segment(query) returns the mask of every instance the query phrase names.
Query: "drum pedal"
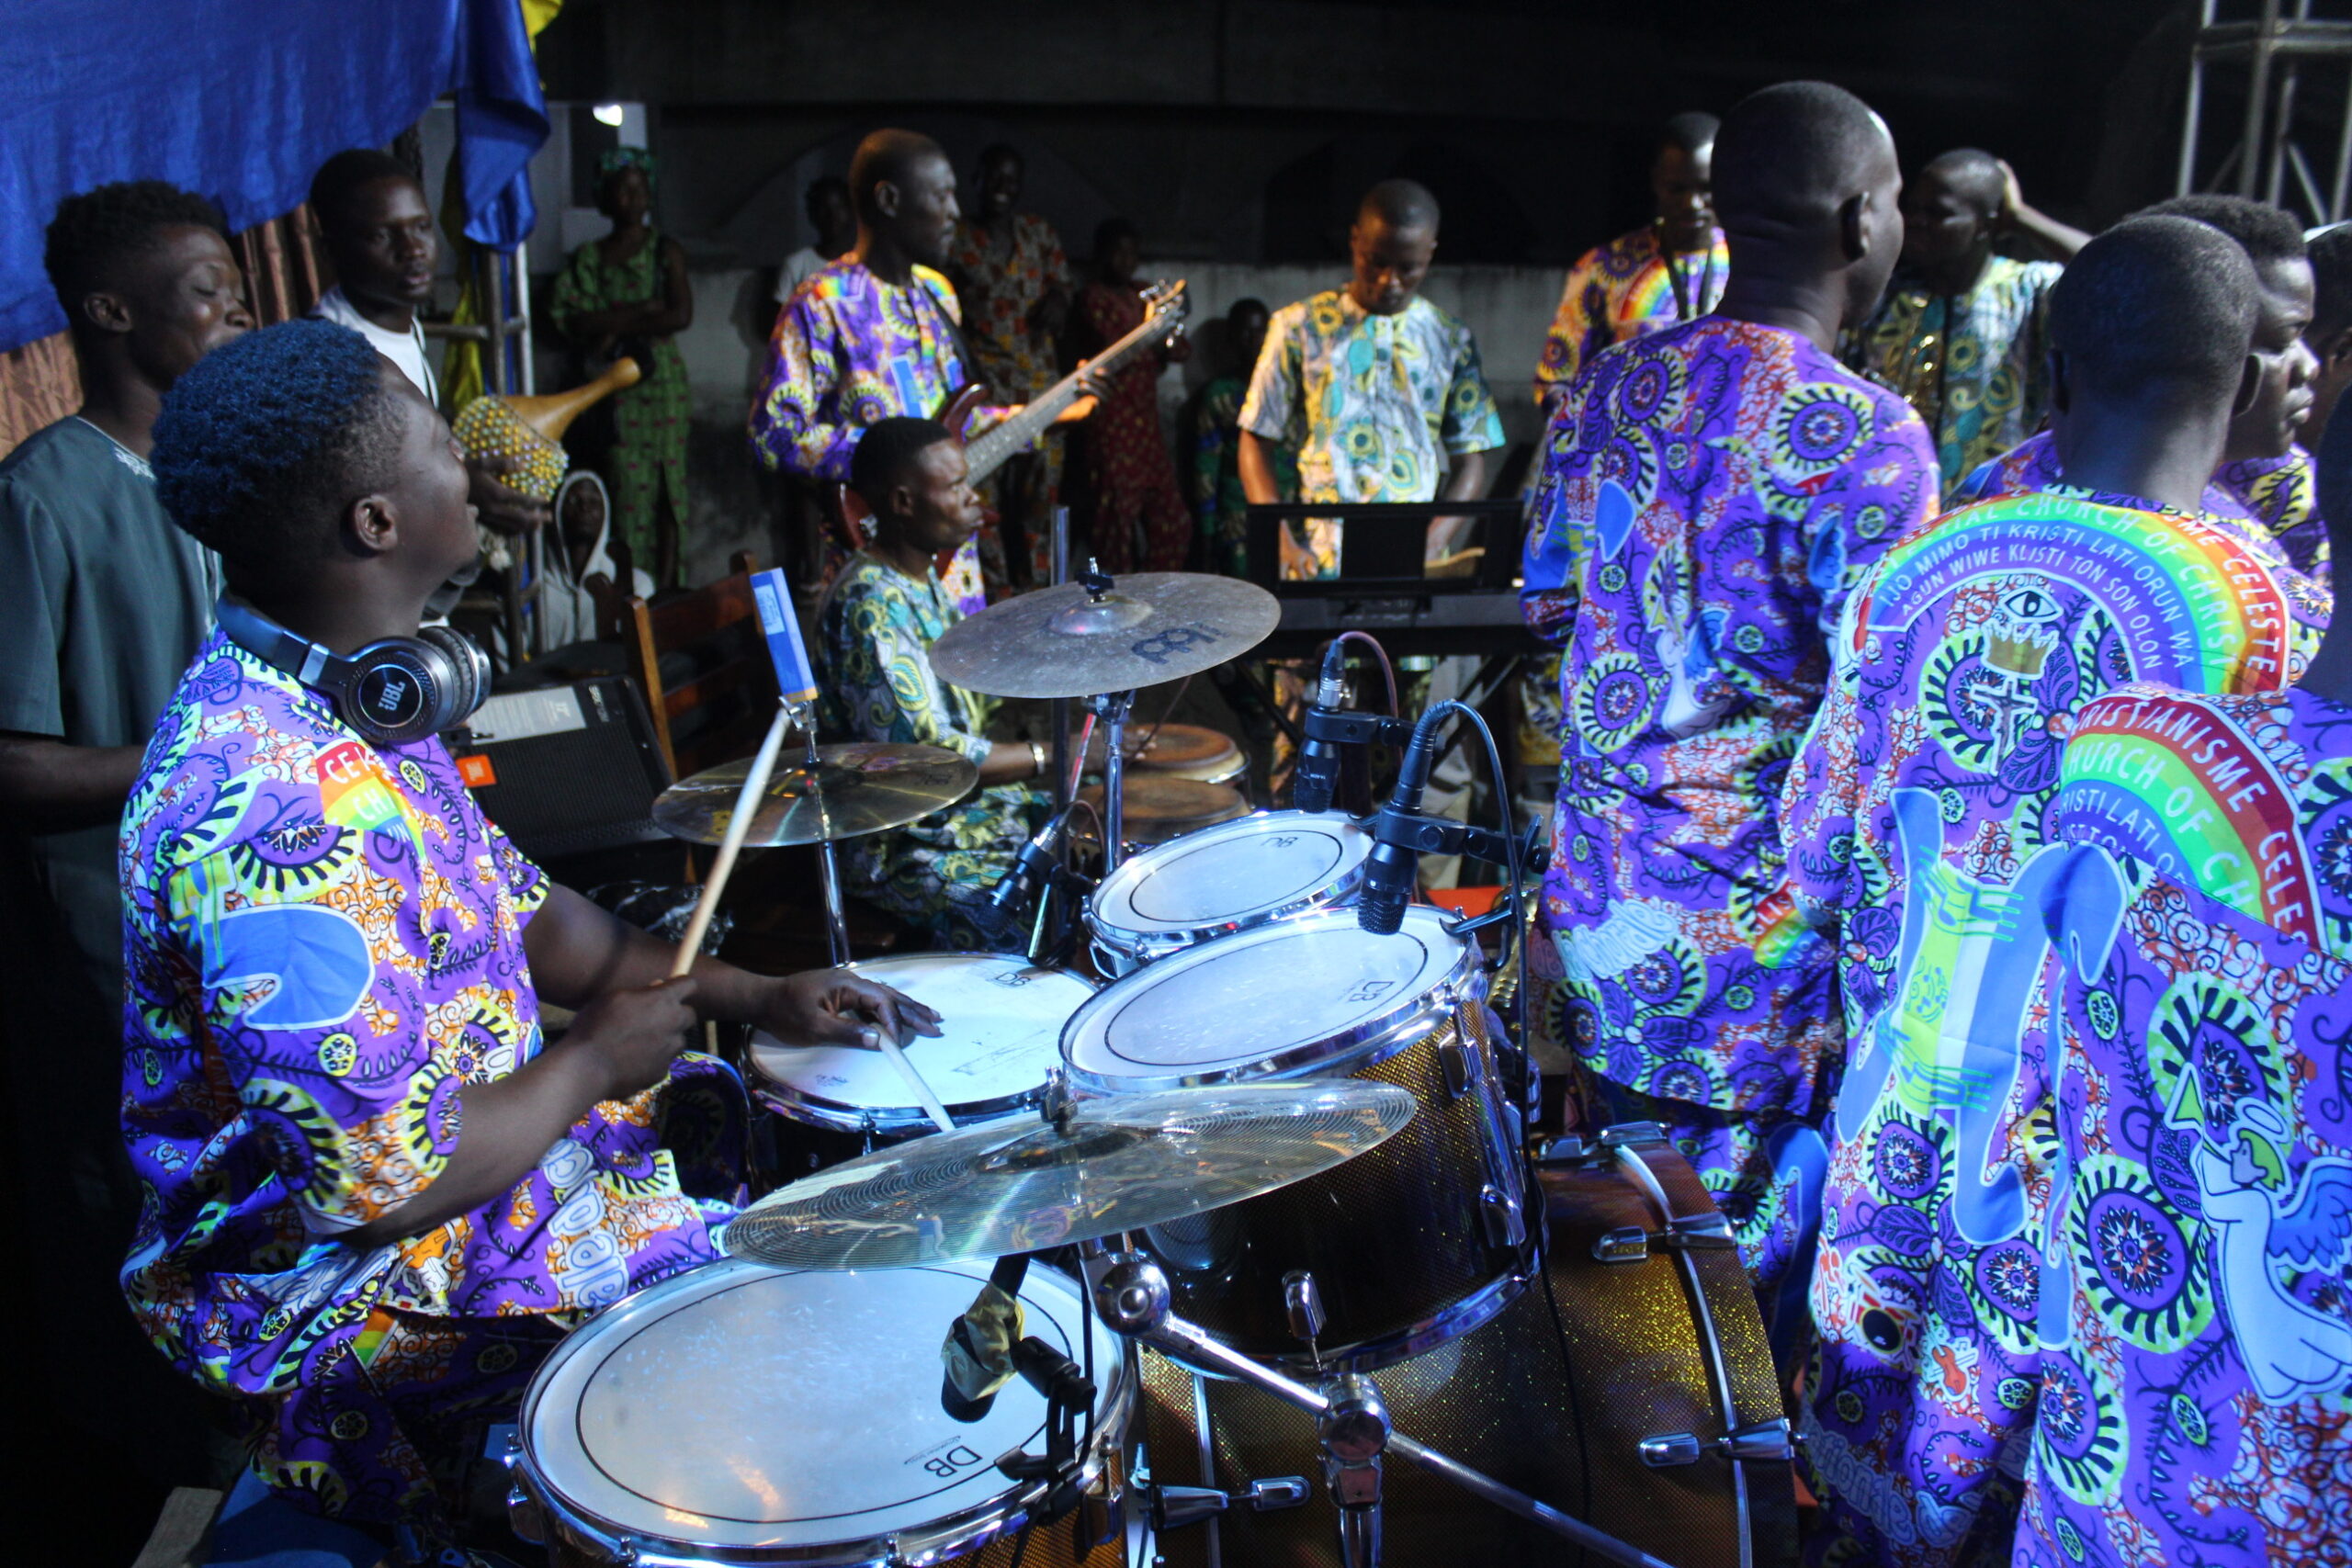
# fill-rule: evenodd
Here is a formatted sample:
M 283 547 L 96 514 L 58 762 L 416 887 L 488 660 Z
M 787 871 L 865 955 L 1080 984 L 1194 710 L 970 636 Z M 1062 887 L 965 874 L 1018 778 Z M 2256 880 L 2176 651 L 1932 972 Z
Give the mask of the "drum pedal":
M 1638 1226 L 1621 1226 L 1603 1233 L 1592 1245 L 1592 1257 L 1602 1264 L 1627 1264 L 1645 1261 L 1654 1248 L 1690 1251 L 1735 1249 L 1736 1245 L 1727 1219 L 1720 1213 L 1711 1213 L 1672 1220 L 1662 1232 L 1648 1232 Z
M 1789 1420 L 1778 1418 L 1737 1428 L 1709 1443 L 1692 1433 L 1662 1434 L 1644 1439 L 1639 1446 L 1644 1463 L 1653 1468 L 1669 1468 L 1691 1464 L 1709 1454 L 1741 1462 L 1788 1462 L 1796 1455 Z

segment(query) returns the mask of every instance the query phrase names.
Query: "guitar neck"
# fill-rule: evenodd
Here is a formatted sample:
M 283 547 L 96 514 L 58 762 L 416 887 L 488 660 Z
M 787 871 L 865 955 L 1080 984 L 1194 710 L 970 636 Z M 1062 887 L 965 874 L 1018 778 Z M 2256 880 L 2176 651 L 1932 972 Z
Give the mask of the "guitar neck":
M 967 443 L 966 453 L 969 482 L 980 483 L 1011 457 L 1028 448 L 1080 395 L 1078 372 L 1073 372 L 1031 400 L 1020 412 Z M 1089 370 L 1106 373 L 1117 370 L 1148 346 L 1174 332 L 1178 323 L 1154 313 L 1089 363 Z

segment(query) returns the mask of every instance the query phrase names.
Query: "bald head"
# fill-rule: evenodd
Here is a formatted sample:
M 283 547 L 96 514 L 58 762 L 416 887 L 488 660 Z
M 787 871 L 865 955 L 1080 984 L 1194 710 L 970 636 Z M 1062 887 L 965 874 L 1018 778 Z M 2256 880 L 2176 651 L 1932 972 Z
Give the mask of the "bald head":
M 953 168 L 939 145 L 929 137 L 903 129 L 882 129 L 870 133 L 860 142 L 851 164 L 849 184 L 860 227 L 859 251 L 869 266 L 894 277 L 906 260 L 934 267 L 943 264 L 959 215 Z
M 1713 162 L 1713 204 L 1732 252 L 1730 294 L 1740 301 L 1778 299 L 1802 304 L 1829 337 L 1875 307 L 1901 244 L 1900 180 L 1892 137 L 1878 116 L 1852 94 L 1826 83 L 1797 81 L 1762 89 L 1734 106 L 1718 133 Z
M 2143 216 L 2126 220 L 2093 239 L 2068 266 L 2051 293 L 2048 327 L 2053 347 L 2062 357 L 2070 400 L 2230 405 L 2245 377 L 2260 303 L 2254 267 L 2241 248 L 2208 225 L 2178 216 Z

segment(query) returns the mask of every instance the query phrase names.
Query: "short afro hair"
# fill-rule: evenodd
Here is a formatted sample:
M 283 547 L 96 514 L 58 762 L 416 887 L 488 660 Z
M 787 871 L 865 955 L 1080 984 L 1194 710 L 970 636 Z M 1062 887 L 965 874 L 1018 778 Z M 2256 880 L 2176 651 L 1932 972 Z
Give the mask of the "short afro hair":
M 853 156 L 848 180 L 854 206 L 861 214 L 873 210 L 876 188 L 885 182 L 903 186 L 917 167 L 930 160 L 946 161 L 945 154 L 935 140 L 917 132 L 894 127 L 871 131 L 859 144 Z
M 2306 335 L 2315 347 L 2331 340 L 2352 326 L 2352 223 L 2334 225 L 2311 237 L 2306 243 L 2314 276 L 2314 310 L 2312 322 Z
M 1892 141 L 1882 120 L 1862 100 L 1844 89 L 1823 82 L 1795 81 L 1763 87 L 1739 102 L 1725 118 L 1712 162 L 1713 205 L 1725 230 L 1736 233 L 1790 224 L 1804 228 L 1823 220 L 1868 181 L 1876 159 L 1892 156 Z
M 331 156 L 315 173 L 309 191 L 309 205 L 323 229 L 331 230 L 341 222 L 346 204 L 362 188 L 389 178 L 415 182 L 415 175 L 397 158 L 374 148 L 345 150 Z
M 1980 148 L 1965 147 L 1948 151 L 1932 159 L 1921 171 L 1922 175 L 1934 174 L 1951 190 L 1971 201 L 1986 219 L 1997 216 L 2004 201 L 2007 181 L 1999 159 Z
M 883 512 L 885 500 L 891 488 L 902 481 L 920 455 L 942 442 L 954 440 L 954 434 L 939 421 L 894 415 L 876 422 L 866 429 L 851 454 L 850 486 L 878 515 Z
M 1408 178 L 1395 177 L 1376 183 L 1364 195 L 1358 208 L 1357 221 L 1374 217 L 1384 221 L 1392 231 L 1437 232 L 1441 223 L 1441 209 L 1435 196 L 1422 185 Z
M 2174 197 L 2142 209 L 2135 217 L 2177 216 L 2202 222 L 2233 239 L 2257 267 L 2280 262 L 2307 259 L 2308 252 L 2300 223 L 2292 215 L 2277 207 L 2237 196 L 2205 194 Z
M 93 292 L 119 285 L 123 265 L 157 246 L 167 230 L 197 226 L 223 232 L 220 210 L 209 199 L 159 180 L 143 180 L 106 185 L 62 200 L 46 231 L 44 265 L 60 301 L 70 318 L 79 321 L 79 303 Z
M 383 376 L 389 365 L 357 332 L 322 320 L 300 320 L 253 331 L 209 353 L 175 382 L 162 402 L 151 459 L 162 502 L 179 526 L 233 565 L 263 569 L 318 558 L 332 545 L 335 516 L 346 502 L 390 476 L 400 438 L 395 399 Z
M 2092 239 L 2068 265 L 2051 292 L 2047 325 L 2052 346 L 2068 357 L 2073 373 L 2096 392 L 2133 402 L 2155 397 L 2227 402 L 2240 384 L 2257 316 L 2257 288 L 2253 265 L 2241 248 L 2209 225 L 2174 214 L 2130 218 Z

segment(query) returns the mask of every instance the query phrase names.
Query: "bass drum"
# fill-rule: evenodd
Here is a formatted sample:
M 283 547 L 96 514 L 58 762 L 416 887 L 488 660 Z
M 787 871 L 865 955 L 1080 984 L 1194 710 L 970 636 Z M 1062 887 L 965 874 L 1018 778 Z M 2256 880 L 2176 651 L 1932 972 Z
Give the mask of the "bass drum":
M 724 1258 L 657 1283 L 597 1314 L 560 1345 L 534 1378 L 522 1404 L 508 1512 L 517 1536 L 545 1545 L 556 1568 L 619 1563 L 891 1568 L 970 1557 L 978 1568 L 1010 1562 L 1116 1568 L 1123 1545 L 1124 1447 L 1133 1403 L 1120 1341 L 1084 1314 L 1074 1285 L 1058 1272 L 1033 1268 L 1020 1292 L 1027 1331 L 1074 1359 L 1091 1357 L 1098 1395 L 1095 1431 L 1080 1455 L 1085 1500 L 1066 1518 L 1030 1528 L 1045 1483 L 1007 1480 L 994 1461 L 1012 1450 L 1044 1451 L 1046 1400 L 1016 1378 L 976 1424 L 959 1424 L 942 1411 L 940 1343 L 989 1275 L 987 1264 L 959 1262 L 878 1272 L 790 1272 Z
M 1540 1174 L 1549 1234 L 1543 1276 L 1485 1326 L 1375 1374 L 1395 1429 L 1679 1568 L 1782 1568 L 1796 1562 L 1794 1489 L 1785 1416 L 1753 1290 L 1714 1204 L 1688 1165 L 1644 1123 L 1611 1131 L 1596 1158 L 1547 1165 Z M 1146 1352 L 1143 1375 L 1149 1466 L 1155 1483 L 1245 1490 L 1252 1481 L 1305 1477 L 1310 1501 L 1284 1511 L 1255 1512 L 1241 1505 L 1159 1541 L 1170 1568 L 1248 1564 L 1339 1568 L 1338 1528 L 1311 1416 L 1268 1395 Z M 1425 1472 L 1391 1451 L 1383 1467 L 1385 1558 L 1393 1564 L 1601 1564 L 1603 1560 Z M 1728 1459 L 1717 1445 L 1731 1431 L 1747 1431 L 1748 1460 Z M 1680 1247 L 1637 1245 L 1662 1233 L 1680 1236 Z

